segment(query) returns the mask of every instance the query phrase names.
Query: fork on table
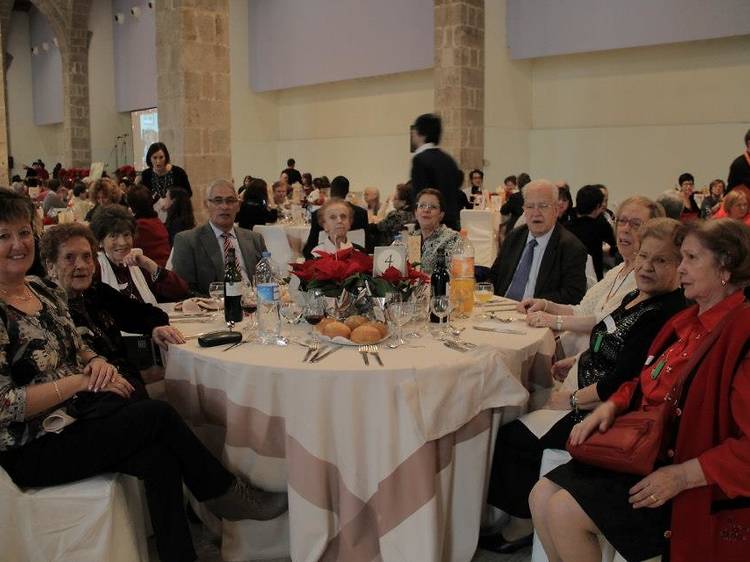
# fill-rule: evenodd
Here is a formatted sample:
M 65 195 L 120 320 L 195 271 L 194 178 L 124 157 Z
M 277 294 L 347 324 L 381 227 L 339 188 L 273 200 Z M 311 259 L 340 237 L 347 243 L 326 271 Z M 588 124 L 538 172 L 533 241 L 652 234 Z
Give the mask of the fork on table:
M 320 344 L 316 341 L 312 341 L 308 346 L 307 352 L 306 353 L 303 359 L 303 362 L 307 362 L 310 358 L 318 349 Z
M 368 352 L 374 356 L 378 362 L 381 367 L 385 366 L 379 354 L 379 349 L 377 345 L 368 345 L 364 347 L 366 347 Z
M 363 361 L 367 367 L 368 365 L 369 367 L 368 349 L 369 345 L 362 345 L 358 347 L 358 352 L 362 355 Z

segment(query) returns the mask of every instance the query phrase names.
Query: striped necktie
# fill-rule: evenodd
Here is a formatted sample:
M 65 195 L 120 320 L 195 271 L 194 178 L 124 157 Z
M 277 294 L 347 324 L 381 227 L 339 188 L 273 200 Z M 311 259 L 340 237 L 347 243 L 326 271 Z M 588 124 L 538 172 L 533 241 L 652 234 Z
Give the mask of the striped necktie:
M 223 244 L 224 260 L 225 268 L 227 263 L 229 254 L 229 250 L 235 248 L 232 244 L 231 240 L 234 236 L 228 233 L 222 233 L 221 236 L 223 239 Z M 238 271 L 241 271 L 240 264 L 237 256 L 237 252 L 235 250 L 235 263 Z

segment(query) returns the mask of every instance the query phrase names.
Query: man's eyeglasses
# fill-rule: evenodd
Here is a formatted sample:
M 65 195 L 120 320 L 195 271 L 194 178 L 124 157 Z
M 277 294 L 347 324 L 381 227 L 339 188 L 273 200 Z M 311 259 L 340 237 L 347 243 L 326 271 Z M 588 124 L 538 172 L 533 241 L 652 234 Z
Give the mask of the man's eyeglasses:
M 239 199 L 235 197 L 215 197 L 207 200 L 211 203 L 217 206 L 223 204 L 229 205 L 233 205 L 239 202 Z
M 533 211 L 531 210 L 537 209 L 541 211 L 545 211 L 551 208 L 553 204 L 547 203 L 528 203 L 523 205 L 524 210 L 529 211 Z
M 630 219 L 625 217 L 619 217 L 615 219 L 616 226 L 625 226 L 629 225 L 633 229 L 637 229 L 641 227 L 644 222 L 640 219 L 634 218 Z
M 417 205 L 417 209 L 424 210 L 438 210 L 440 209 L 440 205 L 436 204 L 426 203 L 420 203 L 418 204 Z

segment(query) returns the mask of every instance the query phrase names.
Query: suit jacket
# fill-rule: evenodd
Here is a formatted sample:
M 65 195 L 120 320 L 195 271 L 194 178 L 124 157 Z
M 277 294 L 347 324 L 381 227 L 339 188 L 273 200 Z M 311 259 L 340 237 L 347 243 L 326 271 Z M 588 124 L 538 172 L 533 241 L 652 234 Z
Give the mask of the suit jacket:
M 578 304 L 586 291 L 586 282 L 585 269 L 587 257 L 586 249 L 576 237 L 560 225 L 556 224 L 542 258 L 534 293 L 534 298 L 544 298 L 560 304 Z M 525 247 L 529 228 L 525 225 L 511 231 L 505 239 L 498 255 L 491 269 L 491 276 L 495 289 L 495 294 L 504 295 L 510 284 Z
M 196 294 L 207 295 L 209 283 L 224 280 L 223 248 L 219 243 L 210 225 L 206 223 L 189 230 L 181 232 L 175 235 L 172 259 L 172 266 L 174 271 L 187 282 L 191 290 Z M 235 231 L 248 276 L 252 278 L 255 272 L 256 263 L 260 260 L 262 252 L 267 250 L 262 235 L 237 227 Z
M 367 253 L 371 253 L 374 247 L 373 240 L 373 234 L 369 226 L 369 220 L 367 211 L 361 207 L 350 203 L 354 210 L 354 215 L 352 225 L 350 230 L 355 230 L 364 229 L 365 233 L 365 244 Z M 319 243 L 319 235 L 322 229 L 318 221 L 318 209 L 311 214 L 310 229 L 308 239 L 303 249 L 303 256 L 307 259 L 313 259 L 312 251 Z
M 459 215 L 460 209 L 459 205 L 460 175 L 458 166 L 452 157 L 438 148 L 432 148 L 413 156 L 411 173 L 412 189 L 412 203 L 416 202 L 416 197 L 420 191 L 426 188 L 435 188 L 443 194 L 446 206 L 443 223 L 455 230 L 459 230 L 460 219 Z

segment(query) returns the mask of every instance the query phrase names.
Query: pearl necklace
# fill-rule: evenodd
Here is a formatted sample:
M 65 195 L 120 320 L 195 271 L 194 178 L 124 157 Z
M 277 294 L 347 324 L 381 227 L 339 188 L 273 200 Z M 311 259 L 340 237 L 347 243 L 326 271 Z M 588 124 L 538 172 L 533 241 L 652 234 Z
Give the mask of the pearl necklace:
M 6 296 L 6 300 L 9 299 L 15 299 L 22 302 L 26 302 L 31 300 L 32 294 L 27 285 L 24 282 L 23 289 L 23 293 L 20 295 L 16 295 L 12 294 L 6 289 L 0 287 L 0 293 Z

